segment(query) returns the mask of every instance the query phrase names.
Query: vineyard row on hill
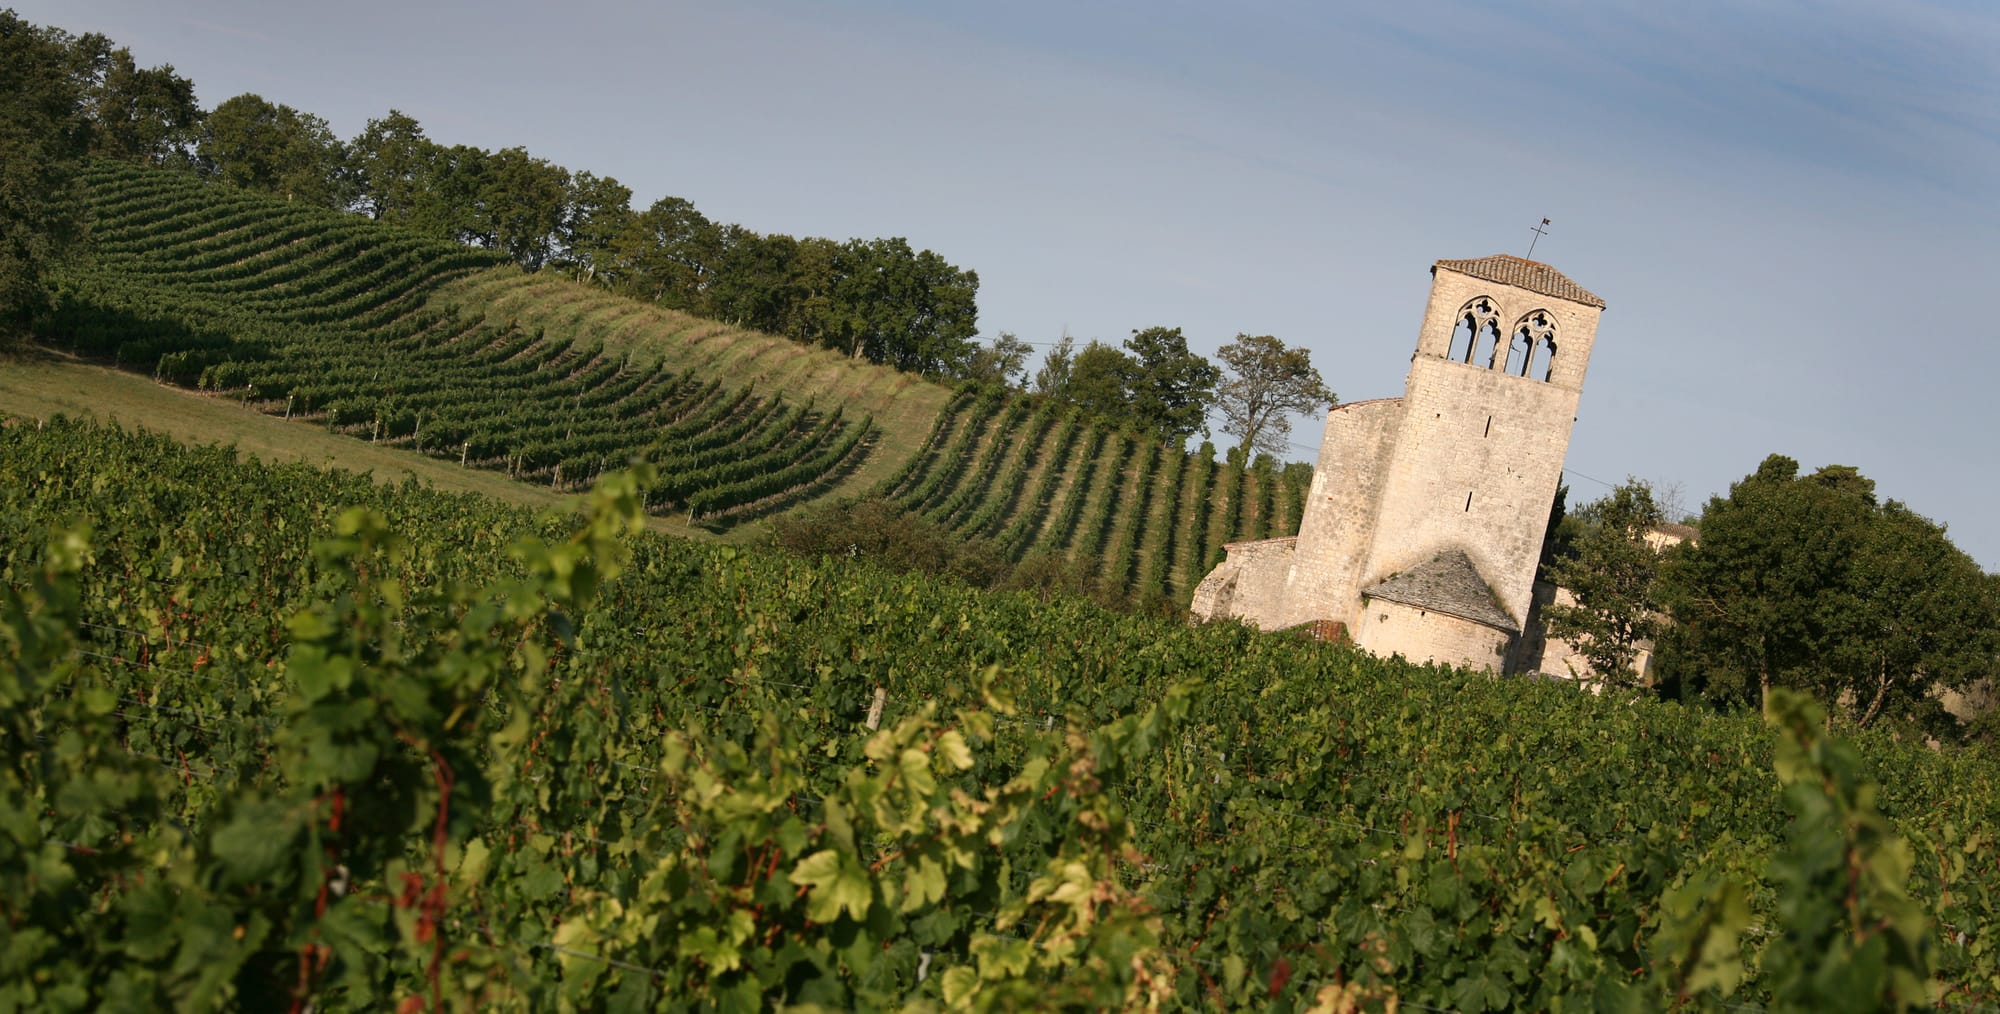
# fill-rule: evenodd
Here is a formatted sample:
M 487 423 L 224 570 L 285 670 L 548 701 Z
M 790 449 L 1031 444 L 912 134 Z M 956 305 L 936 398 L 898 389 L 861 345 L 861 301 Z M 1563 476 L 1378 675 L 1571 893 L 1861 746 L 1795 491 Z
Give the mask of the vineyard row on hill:
M 159 379 L 240 397 L 270 412 L 322 421 L 334 430 L 562 489 L 584 489 L 597 474 L 636 458 L 651 461 L 667 479 L 648 493 L 648 507 L 724 524 L 777 509 L 810 495 L 860 464 L 878 436 L 870 419 L 805 401 L 755 395 L 576 341 L 431 309 L 426 298 L 435 287 L 500 259 L 325 210 L 294 206 L 168 172 L 100 162 L 88 179 L 97 202 L 95 262 L 67 277 L 53 331 L 74 350 L 152 372 Z
M 1061 404 L 973 388 L 962 390 L 947 407 L 921 449 L 903 470 L 875 490 L 880 496 L 962 538 L 992 540 L 1007 559 L 1018 561 L 1037 554 L 1066 555 L 1086 566 L 1088 576 L 1134 603 L 1163 600 L 1185 603 L 1197 582 L 1221 559 L 1224 542 L 1296 534 L 1313 472 L 1308 465 L 1277 466 L 1271 459 L 1217 461 L 1211 444 L 1189 453 L 1156 437 L 1133 437 Z
M 10 425 L 0 443 L 0 692 L 15 750 L 0 773 L 0 884 L 13 933 L 0 998 L 19 1006 L 388 1006 L 416 999 L 511 1007 L 816 1003 L 832 1007 L 1174 1004 L 1254 1008 L 1647 1009 L 1675 1002 L 1871 1010 L 1900 1000 L 1974 1009 L 2000 995 L 2000 851 L 1992 837 L 2000 774 L 1990 759 L 1864 736 L 1855 748 L 1828 738 L 1808 708 L 1783 711 L 1784 736 L 1751 719 L 1367 657 L 1333 645 L 1107 613 L 1074 599 L 988 594 L 831 561 L 768 556 L 636 533 L 639 481 L 615 476 L 582 518 L 536 517 L 479 500 L 302 467 L 241 463 L 227 450 L 60 422 Z
M 725 382 L 729 342 L 690 340 L 677 333 L 601 335 L 594 322 L 628 305 L 622 298 L 548 279 L 460 284 L 500 259 L 359 218 L 288 203 L 167 171 L 99 162 L 88 176 L 95 213 L 95 261 L 65 277 L 55 340 L 169 381 L 241 398 L 269 412 L 321 421 L 340 432 L 562 488 L 577 488 L 635 455 L 653 462 L 662 478 L 647 506 L 725 527 L 825 495 L 884 445 L 913 448 L 903 467 L 872 490 L 959 538 L 988 541 L 1008 561 L 1060 555 L 1117 599 L 1184 603 L 1229 540 L 1293 534 L 1302 516 L 1310 468 L 1226 460 L 1120 432 L 1062 408 L 992 391 L 962 391 L 919 432 L 887 433 L 883 416 L 783 388 Z M 575 307 L 527 325 L 487 314 L 478 301 L 554 284 Z M 447 285 L 455 288 L 448 304 L 433 298 Z

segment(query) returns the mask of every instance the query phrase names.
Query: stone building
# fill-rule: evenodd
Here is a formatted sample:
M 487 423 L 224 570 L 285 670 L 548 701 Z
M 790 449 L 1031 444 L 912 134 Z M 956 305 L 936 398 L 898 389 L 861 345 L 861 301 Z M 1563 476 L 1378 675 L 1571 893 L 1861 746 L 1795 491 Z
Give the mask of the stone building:
M 1403 396 L 1336 406 L 1330 411 L 1309 498 L 1297 537 L 1230 544 L 1225 559 L 1197 588 L 1190 608 L 1199 619 L 1237 616 L 1268 631 L 1311 623 L 1340 630 L 1373 653 L 1499 670 L 1508 668 L 1534 602 L 1534 580 L 1603 301 L 1546 264 L 1500 254 L 1478 260 L 1439 260 Z

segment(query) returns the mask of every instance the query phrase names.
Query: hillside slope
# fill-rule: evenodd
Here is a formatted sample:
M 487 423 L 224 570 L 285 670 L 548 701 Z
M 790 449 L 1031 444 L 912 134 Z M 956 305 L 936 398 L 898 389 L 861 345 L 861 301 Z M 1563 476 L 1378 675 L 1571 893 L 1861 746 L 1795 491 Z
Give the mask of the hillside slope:
M 760 518 L 826 500 L 880 494 L 966 539 L 988 539 L 1013 562 L 1037 555 L 1066 556 L 1103 586 L 1128 599 L 1185 599 L 1228 540 L 1294 533 L 1311 471 L 1249 467 L 1132 436 L 1021 395 L 959 391 L 914 375 L 607 293 L 552 273 L 525 274 L 483 251 L 424 239 L 350 215 L 307 208 L 168 172 L 100 162 L 90 171 L 96 258 L 63 278 L 52 345 L 289 417 L 304 417 L 350 438 L 565 491 L 634 456 L 655 462 L 663 477 L 648 506 L 725 536 Z

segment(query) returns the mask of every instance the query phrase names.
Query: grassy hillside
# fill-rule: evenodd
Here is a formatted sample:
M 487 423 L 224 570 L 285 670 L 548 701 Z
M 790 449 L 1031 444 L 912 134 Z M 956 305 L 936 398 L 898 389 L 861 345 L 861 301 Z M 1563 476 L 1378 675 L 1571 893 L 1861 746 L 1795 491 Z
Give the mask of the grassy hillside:
M 102 163 L 90 171 L 96 258 L 64 277 L 52 345 L 385 448 L 558 491 L 579 489 L 603 469 L 640 456 L 658 465 L 663 479 L 648 508 L 718 535 L 744 531 L 745 523 L 822 500 L 879 494 L 965 538 L 988 538 L 1015 562 L 1041 553 L 1068 557 L 1106 586 L 1135 598 L 1162 596 L 1184 602 L 1227 540 L 1294 533 L 1310 472 L 1249 469 L 1128 435 L 1018 396 L 967 392 L 786 340 L 619 297 L 550 273 L 526 275 L 483 252 L 423 239 L 352 216 L 303 207 L 165 172 Z M 39 408 L 17 390 L 18 410 Z

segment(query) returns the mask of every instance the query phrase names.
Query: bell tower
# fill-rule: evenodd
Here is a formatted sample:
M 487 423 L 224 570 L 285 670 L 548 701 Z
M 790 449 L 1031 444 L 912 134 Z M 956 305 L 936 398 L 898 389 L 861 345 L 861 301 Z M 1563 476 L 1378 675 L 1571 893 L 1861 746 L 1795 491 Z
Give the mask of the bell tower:
M 1297 539 L 1237 544 L 1197 591 L 1191 610 L 1198 616 L 1236 615 L 1269 630 L 1318 620 L 1340 625 L 1361 645 L 1377 653 L 1499 669 L 1526 621 L 1544 532 L 1557 487 L 1604 301 L 1545 264 L 1505 254 L 1476 259 L 1438 261 L 1403 396 L 1336 406 L 1329 414 L 1308 502 Z
M 1604 301 L 1545 264 L 1504 254 L 1473 260 L 1439 260 L 1434 266 L 1432 288 L 1406 383 L 1402 428 L 1378 510 L 1377 535 L 1361 587 L 1414 567 L 1442 548 L 1459 548 L 1488 583 L 1499 608 L 1521 629 L 1526 620 L 1546 522 L 1556 491 Z

